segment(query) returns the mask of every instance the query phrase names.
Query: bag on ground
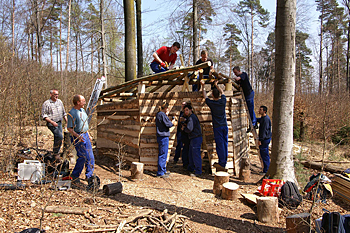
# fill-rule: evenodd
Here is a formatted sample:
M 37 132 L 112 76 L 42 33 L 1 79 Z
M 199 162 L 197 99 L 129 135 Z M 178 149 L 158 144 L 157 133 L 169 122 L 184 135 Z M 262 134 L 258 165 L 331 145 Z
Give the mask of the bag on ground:
M 279 197 L 279 204 L 283 206 L 286 206 L 287 208 L 294 209 L 298 207 L 302 201 L 302 197 L 298 189 L 297 185 L 293 182 L 287 181 L 281 188 L 281 193 Z

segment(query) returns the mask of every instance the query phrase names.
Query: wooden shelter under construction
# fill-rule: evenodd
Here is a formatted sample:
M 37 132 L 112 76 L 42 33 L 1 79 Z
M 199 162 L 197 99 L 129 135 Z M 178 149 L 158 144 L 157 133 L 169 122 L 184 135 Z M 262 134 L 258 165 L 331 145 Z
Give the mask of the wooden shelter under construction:
M 142 162 L 146 170 L 157 171 L 158 149 L 155 120 L 160 104 L 165 100 L 169 105 L 169 117 L 178 119 L 180 113 L 182 102 L 190 100 L 201 125 L 203 134 L 202 157 L 208 158 L 211 165 L 219 160 L 216 154 L 211 112 L 206 104 L 201 91 L 193 92 L 188 89 L 190 85 L 200 82 L 203 76 L 201 72 L 203 68 L 208 67 L 209 63 L 202 64 L 185 68 L 181 68 L 139 78 L 101 91 L 100 98 L 105 104 L 97 106 L 97 146 L 99 155 L 108 155 L 129 162 Z M 225 94 L 227 99 L 226 114 L 229 131 L 228 156 L 227 168 L 238 176 L 241 158 L 246 157 L 249 144 L 246 130 L 248 125 L 247 114 L 241 93 L 236 85 L 226 76 L 222 74 L 214 73 L 215 77 L 219 77 L 219 84 L 225 84 Z M 176 144 L 176 124 L 170 130 L 168 158 L 174 152 Z M 210 80 L 206 80 L 206 84 L 210 84 Z M 235 88 L 231 87 L 233 83 Z

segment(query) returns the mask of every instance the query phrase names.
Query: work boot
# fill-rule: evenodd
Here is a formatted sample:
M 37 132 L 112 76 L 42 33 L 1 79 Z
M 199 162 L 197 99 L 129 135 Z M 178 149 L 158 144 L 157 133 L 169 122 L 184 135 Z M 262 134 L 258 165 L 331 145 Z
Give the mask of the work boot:
M 215 162 L 213 165 L 214 168 L 215 166 L 217 172 L 218 171 L 223 171 L 227 172 L 227 169 L 226 168 L 221 166 L 219 163 Z
M 90 191 L 98 191 L 100 186 L 100 178 L 98 176 L 94 175 L 89 178 L 88 179 L 88 183 L 87 190 Z

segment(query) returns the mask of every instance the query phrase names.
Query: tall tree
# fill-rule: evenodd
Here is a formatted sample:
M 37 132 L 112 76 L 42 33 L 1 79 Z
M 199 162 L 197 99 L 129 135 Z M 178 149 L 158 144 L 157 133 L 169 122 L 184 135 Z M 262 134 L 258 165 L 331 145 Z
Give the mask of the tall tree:
M 136 0 L 136 12 L 137 30 L 137 67 L 138 67 L 137 71 L 137 75 L 138 77 L 142 77 L 143 75 L 143 57 L 142 38 L 142 29 L 141 10 L 141 0 Z
M 312 67 L 311 64 L 311 59 L 309 56 L 312 54 L 311 49 L 308 48 L 306 44 L 306 40 L 308 39 L 309 35 L 300 31 L 296 30 L 296 38 L 295 42 L 296 46 L 296 70 L 297 90 L 300 94 L 302 92 L 303 86 L 303 79 L 308 79 L 310 76 L 310 72 L 309 72 Z
M 192 16 L 193 22 L 193 64 L 195 64 L 198 59 L 198 35 L 197 37 L 198 29 L 198 17 L 197 13 L 198 9 L 198 4 L 197 0 L 193 0 L 193 18 Z
M 239 53 L 238 47 L 238 43 L 242 41 L 240 37 L 237 35 L 241 35 L 241 31 L 237 28 L 235 24 L 226 24 L 224 28 L 224 32 L 225 32 L 224 36 L 226 43 L 228 47 L 226 51 L 225 52 L 225 56 L 228 57 L 229 61 L 229 68 L 230 72 L 229 76 L 231 77 L 233 65 L 233 61 L 240 60 L 241 58 L 240 51 Z
M 124 5 L 125 25 L 125 81 L 129 81 L 135 79 L 136 77 L 136 51 L 135 30 L 135 18 L 134 1 L 132 0 L 123 0 Z
M 346 88 L 349 94 L 350 94 L 350 0 L 343 0 L 342 2 L 345 7 L 347 15 L 346 16 L 347 18 L 346 23 L 347 35 L 346 33 L 347 39 L 346 37 L 347 41 L 346 60 Z
M 250 65 L 249 70 L 250 70 L 249 74 L 251 78 L 252 82 L 251 82 L 253 86 L 254 84 L 253 64 L 254 50 L 254 37 L 255 23 L 257 22 L 260 27 L 267 27 L 269 19 L 269 12 L 261 6 L 260 1 L 261 0 L 243 0 L 238 3 L 237 8 L 233 11 L 237 13 L 239 17 L 242 17 L 247 14 L 250 16 L 250 44 L 248 44 L 248 47 L 250 47 L 250 52 L 248 55 L 248 62 Z
M 317 8 L 317 10 L 320 11 L 320 17 L 319 15 L 320 23 L 320 45 L 319 64 L 319 85 L 318 92 L 319 90 L 319 95 L 322 95 L 323 91 L 324 80 L 323 79 L 323 23 L 325 15 L 324 13 L 325 11 L 325 1 L 327 0 L 314 0 L 318 3 Z
M 100 15 L 101 33 L 101 48 L 103 67 L 103 75 L 106 79 L 105 84 L 106 89 L 108 87 L 107 82 L 108 79 L 107 78 L 108 71 L 107 70 L 106 50 L 105 32 L 104 23 L 104 0 L 100 0 Z
M 267 174 L 275 178 L 279 178 L 288 181 L 296 182 L 293 160 L 293 110 L 294 102 L 295 80 L 295 35 L 296 13 L 296 0 L 277 0 L 276 25 L 276 75 L 274 85 L 273 119 L 272 132 L 272 138 L 273 142 L 272 146 L 271 163 L 269 170 Z

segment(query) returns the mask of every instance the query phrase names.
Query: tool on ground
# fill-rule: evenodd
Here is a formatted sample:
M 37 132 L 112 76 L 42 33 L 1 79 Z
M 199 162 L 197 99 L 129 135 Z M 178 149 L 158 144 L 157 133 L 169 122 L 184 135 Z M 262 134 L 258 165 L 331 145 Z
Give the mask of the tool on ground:
M 90 123 L 92 116 L 92 115 L 95 110 L 96 105 L 101 91 L 103 85 L 106 81 L 106 79 L 103 75 L 101 78 L 97 78 L 94 88 L 90 97 L 90 99 L 86 108 L 86 112 L 88 116 L 88 124 Z

